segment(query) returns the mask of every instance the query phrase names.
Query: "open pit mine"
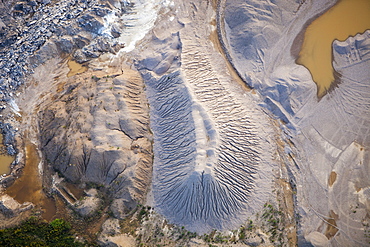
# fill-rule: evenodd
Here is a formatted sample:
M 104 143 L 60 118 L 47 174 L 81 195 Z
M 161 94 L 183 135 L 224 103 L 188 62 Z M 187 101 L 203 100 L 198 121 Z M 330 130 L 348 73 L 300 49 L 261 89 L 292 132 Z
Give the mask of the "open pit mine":
M 8 233 L 12 229 L 19 233 L 30 221 L 55 226 L 56 222 L 67 222 L 71 235 L 69 245 L 84 246 L 369 246 L 370 240 L 370 0 L 201 0 L 6 0 L 0 3 L 0 174 L 0 245 L 14 245 Z M 25 247 L 32 242 L 22 242 Z

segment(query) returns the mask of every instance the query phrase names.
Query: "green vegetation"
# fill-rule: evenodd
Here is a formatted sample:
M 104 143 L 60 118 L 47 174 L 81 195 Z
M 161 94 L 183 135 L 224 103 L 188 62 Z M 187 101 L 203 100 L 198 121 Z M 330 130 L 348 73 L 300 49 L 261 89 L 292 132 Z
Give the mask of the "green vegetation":
M 244 240 L 246 237 L 246 231 L 245 227 L 241 226 L 243 227 L 240 227 L 239 238 L 240 240 Z
M 232 244 L 249 245 L 253 245 L 265 243 L 274 246 L 286 246 L 287 239 L 284 235 L 284 227 L 285 217 L 282 211 L 272 203 L 265 203 L 263 209 L 252 218 L 250 218 L 236 230 L 223 232 L 214 229 L 210 233 L 201 235 L 187 231 L 185 227 L 169 224 L 153 211 L 146 207 L 138 205 L 136 212 L 128 221 L 131 222 L 136 222 L 137 231 L 136 240 L 137 245 L 145 247 L 164 246 L 176 245 L 177 246 L 185 246 L 193 239 L 201 239 L 209 246 L 227 246 Z M 258 233 L 263 232 L 263 234 Z
M 197 233 L 186 230 L 184 226 L 179 226 L 168 224 L 166 220 L 162 220 L 163 218 L 154 212 L 151 207 L 147 206 L 138 205 L 137 209 L 135 213 L 131 218 L 130 222 L 136 222 L 139 224 L 137 226 L 141 225 L 140 230 L 136 232 L 139 234 L 132 235 L 136 237 L 137 246 L 148 247 L 152 247 L 181 246 L 187 246 L 190 240 L 197 237 Z M 122 230 L 122 224 L 121 227 Z
M 100 80 L 101 78 L 98 77 L 93 75 L 93 76 L 90 78 L 96 82 Z
M 36 217 L 32 217 L 17 227 L 5 229 L 0 230 L 0 246 L 10 246 L 18 247 L 24 246 L 41 247 L 45 246 L 66 247 L 78 247 L 87 246 L 87 244 L 77 242 L 71 231 L 71 227 L 69 223 L 61 219 L 56 219 L 49 223 L 43 221 Z
M 137 215 L 137 218 L 140 223 L 144 217 L 147 217 L 150 209 L 150 207 L 146 208 L 144 205 L 144 208 L 143 206 Z
M 282 212 L 275 208 L 270 204 L 266 203 L 265 202 L 263 211 L 262 218 L 265 222 L 265 226 L 268 233 L 270 233 L 270 240 L 273 244 L 275 242 L 278 246 L 282 245 L 283 237 L 283 227 L 282 223 L 284 219 L 283 218 L 284 216 Z
M 145 207 L 139 204 L 138 204 L 135 209 L 134 209 L 130 212 L 126 212 L 129 216 L 126 217 L 122 220 L 120 222 L 121 233 L 128 233 L 132 235 L 134 237 L 136 237 L 136 230 L 139 226 L 143 217 L 144 217 L 148 214 L 146 211 Z M 150 208 L 151 207 L 148 207 L 148 211 Z
M 368 218 L 364 218 L 362 221 L 362 224 L 364 228 L 364 233 L 366 241 L 368 241 L 368 244 L 370 244 L 370 225 L 369 220 Z

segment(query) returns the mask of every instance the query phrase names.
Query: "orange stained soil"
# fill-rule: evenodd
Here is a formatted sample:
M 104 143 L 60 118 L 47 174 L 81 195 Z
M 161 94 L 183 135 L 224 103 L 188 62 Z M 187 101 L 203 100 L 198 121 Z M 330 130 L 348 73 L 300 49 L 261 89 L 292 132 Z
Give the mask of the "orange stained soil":
M 329 239 L 333 238 L 336 234 L 338 231 L 337 223 L 336 222 L 338 219 L 338 215 L 333 212 L 335 211 L 330 210 L 329 217 L 329 219 L 327 221 L 327 228 L 325 232 L 325 236 Z

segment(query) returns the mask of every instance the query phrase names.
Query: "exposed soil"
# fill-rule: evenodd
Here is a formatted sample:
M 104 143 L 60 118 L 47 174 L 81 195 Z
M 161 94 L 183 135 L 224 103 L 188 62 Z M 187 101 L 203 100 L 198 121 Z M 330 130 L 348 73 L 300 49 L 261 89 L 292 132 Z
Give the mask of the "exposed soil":
M 288 246 L 297 246 L 297 237 L 296 224 L 295 219 L 294 210 L 293 191 L 290 184 L 286 181 L 283 179 L 279 179 L 277 180 L 278 190 L 278 201 L 280 201 L 280 207 L 285 216 L 285 220 L 284 225 L 285 229 L 284 230 L 287 236 L 288 242 Z
M 336 222 L 338 219 L 338 215 L 336 214 L 331 210 L 329 214 L 329 219 L 327 221 L 327 228 L 325 232 L 325 236 L 329 239 L 333 238 L 336 234 L 338 231 L 337 225 Z

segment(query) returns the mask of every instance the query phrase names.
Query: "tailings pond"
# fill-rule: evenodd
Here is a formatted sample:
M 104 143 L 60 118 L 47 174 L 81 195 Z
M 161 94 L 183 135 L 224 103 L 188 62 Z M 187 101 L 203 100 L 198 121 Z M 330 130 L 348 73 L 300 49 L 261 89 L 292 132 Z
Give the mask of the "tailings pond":
M 13 156 L 8 155 L 7 152 L 6 148 L 3 144 L 3 135 L 0 134 L 0 175 L 7 174 L 9 174 L 10 170 L 10 166 L 13 161 L 14 161 L 15 157 Z
M 332 64 L 332 42 L 335 40 L 344 41 L 350 36 L 354 36 L 359 33 L 363 33 L 368 29 L 370 29 L 370 0 L 340 0 L 337 4 L 332 7 L 322 15 L 313 21 L 306 29 L 303 42 L 297 63 L 305 66 L 310 72 L 315 83 L 317 84 L 318 90 L 317 94 L 319 98 L 325 95 L 327 91 L 331 88 L 335 80 L 334 75 L 334 70 Z
M 20 203 L 31 202 L 36 205 L 40 205 L 42 209 L 43 213 L 42 215 L 45 220 L 51 220 L 55 216 L 56 212 L 56 207 L 54 199 L 47 197 L 42 188 L 42 182 L 41 178 L 39 174 L 38 167 L 40 160 L 38 153 L 37 147 L 31 143 L 26 143 L 26 161 L 25 166 L 23 170 L 22 176 L 15 181 L 15 183 L 6 190 L 6 193 L 12 197 Z

